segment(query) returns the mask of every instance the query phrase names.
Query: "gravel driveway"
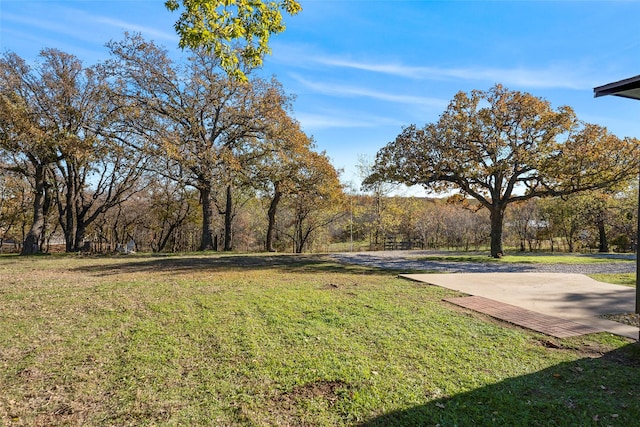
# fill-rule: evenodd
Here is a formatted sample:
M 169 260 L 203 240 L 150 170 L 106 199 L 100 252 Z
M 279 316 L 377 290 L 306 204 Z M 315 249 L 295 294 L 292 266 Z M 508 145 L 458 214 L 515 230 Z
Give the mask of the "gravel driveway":
M 600 273 L 632 273 L 636 271 L 636 262 L 607 262 L 591 264 L 538 264 L 494 263 L 453 262 L 436 260 L 420 260 L 421 257 L 446 255 L 454 255 L 450 252 L 434 251 L 414 251 L 351 252 L 347 253 L 337 253 L 331 255 L 336 261 L 347 264 L 352 264 L 396 270 L 407 272 L 414 271 L 426 271 L 456 273 L 470 273 L 489 272 L 493 273 L 506 272 L 538 272 L 591 274 Z M 635 255 L 623 254 L 599 255 L 592 255 L 599 257 L 621 258 L 631 261 L 635 260 Z

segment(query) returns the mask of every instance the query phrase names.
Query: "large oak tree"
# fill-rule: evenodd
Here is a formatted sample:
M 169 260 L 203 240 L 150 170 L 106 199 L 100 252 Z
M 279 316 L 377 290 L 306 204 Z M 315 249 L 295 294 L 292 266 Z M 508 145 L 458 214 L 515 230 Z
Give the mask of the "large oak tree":
M 109 85 L 96 67 L 85 68 L 75 56 L 55 49 L 42 49 L 37 64 L 30 66 L 15 53 L 6 53 L 0 60 L 0 149 L 11 158 L 9 165 L 10 169 L 29 178 L 33 187 L 33 222 L 23 244 L 22 254 L 31 254 L 39 251 L 43 240 L 46 215 L 56 202 L 59 221 L 65 236 L 67 252 L 81 249 L 87 227 L 100 215 L 118 204 L 135 190 L 140 174 L 142 159 L 136 150 L 131 150 L 128 132 L 113 128 L 120 110 L 108 101 Z
M 147 138 L 147 150 L 159 158 L 168 159 L 170 166 L 156 172 L 185 183 L 199 190 L 202 211 L 202 232 L 200 250 L 217 249 L 213 219 L 216 213 L 225 215 L 225 249 L 231 249 L 231 222 L 233 215 L 233 190 L 247 162 L 264 152 L 263 143 L 273 124 L 273 118 L 289 105 L 289 99 L 275 80 L 270 81 L 254 78 L 249 81 L 234 79 L 218 71 L 219 59 L 199 49 L 185 63 L 175 63 L 164 49 L 133 34 L 120 42 L 109 43 L 113 57 L 108 64 L 121 88 L 120 103 L 128 109 L 139 112 L 128 125 Z
M 31 67 L 15 53 L 5 53 L 0 60 L 0 149 L 8 159 L 5 169 L 24 176 L 30 180 L 33 192 L 32 221 L 23 243 L 22 254 L 32 254 L 40 252 L 47 214 L 51 206 L 51 179 L 49 167 L 60 159 L 59 142 L 61 136 L 56 128 L 50 124 L 43 106 L 42 92 L 43 87 L 39 74 L 33 72 Z
M 565 106 L 554 110 L 547 101 L 527 93 L 508 90 L 499 84 L 487 91 L 474 90 L 470 94 L 459 92 L 437 122 L 428 124 L 422 128 L 412 125 L 405 128 L 397 137 L 378 152 L 374 170 L 365 182 L 388 181 L 421 186 L 438 191 L 456 189 L 478 200 L 491 214 L 491 255 L 498 258 L 503 253 L 502 233 L 505 210 L 510 203 L 538 197 L 565 195 L 587 190 L 608 187 L 637 174 L 640 160 L 640 145 L 637 139 L 616 137 L 600 126 L 580 122 L 571 108 Z

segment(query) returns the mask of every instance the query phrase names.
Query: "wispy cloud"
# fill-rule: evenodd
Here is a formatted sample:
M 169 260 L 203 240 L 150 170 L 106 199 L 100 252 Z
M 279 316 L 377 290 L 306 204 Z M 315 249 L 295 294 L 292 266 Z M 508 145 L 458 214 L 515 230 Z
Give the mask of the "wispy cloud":
M 492 83 L 500 83 L 524 87 L 541 88 L 563 88 L 580 90 L 593 87 L 594 82 L 580 75 L 573 69 L 567 66 L 552 66 L 545 68 L 534 69 L 522 68 L 470 67 L 447 68 L 441 67 L 409 66 L 395 63 L 371 63 L 324 56 L 309 57 L 310 61 L 326 66 L 354 69 L 359 70 L 421 80 L 449 80 L 454 79 L 474 81 L 488 81 Z
M 396 103 L 416 105 L 439 108 L 446 107 L 448 101 L 437 98 L 397 94 L 380 91 L 362 87 L 321 82 L 311 81 L 300 76 L 296 75 L 291 75 L 294 79 L 305 87 L 316 92 L 327 95 L 346 97 L 362 97 Z
M 370 127 L 372 126 L 371 122 L 349 118 L 336 116 L 311 113 L 303 113 L 305 112 L 295 114 L 296 118 L 301 124 L 304 130 L 307 131 L 332 128 L 351 128 Z
M 62 21 L 55 21 L 39 18 L 32 15 L 26 15 L 7 13 L 3 13 L 2 20 L 18 24 L 24 28 L 29 28 L 33 29 L 35 34 L 43 31 L 55 33 L 86 41 L 88 39 L 97 39 L 98 42 L 103 43 L 106 41 L 101 38 L 104 33 L 110 33 L 109 29 L 114 29 L 120 34 L 125 31 L 135 32 L 139 32 L 148 37 L 160 40 L 171 41 L 177 41 L 176 33 L 161 31 L 153 27 L 140 25 L 106 16 L 88 13 L 81 10 L 70 8 L 61 8 L 64 12 L 63 14 L 66 18 Z M 88 31 L 89 28 L 94 31 Z
M 175 33 L 171 33 L 160 31 L 153 27 L 143 26 L 120 20 L 114 19 L 105 16 L 87 15 L 87 16 L 97 24 L 102 24 L 118 28 L 124 31 L 139 32 L 146 36 L 156 39 L 173 41 L 177 41 L 177 37 Z
M 404 65 L 388 63 L 389 64 L 379 64 L 360 62 L 338 58 L 334 58 L 323 56 L 316 56 L 309 59 L 318 64 L 329 66 L 344 68 L 348 68 L 366 71 L 393 75 L 402 77 L 417 78 L 424 78 L 427 74 L 436 75 L 435 69 L 423 67 L 413 67 Z
M 3 21 L 7 21 L 13 23 L 20 24 L 24 27 L 29 27 L 41 30 L 50 31 L 74 37 L 80 37 L 80 32 L 75 27 L 53 21 L 37 18 L 37 17 L 21 15 L 9 13 L 3 13 L 2 17 Z
M 387 117 L 381 117 L 373 115 L 364 115 L 361 113 L 356 114 L 345 112 L 337 112 L 317 112 L 316 113 L 300 112 L 295 114 L 296 119 L 300 122 L 305 131 L 311 131 L 323 129 L 338 128 L 374 128 L 382 125 L 393 126 L 401 126 L 402 123 Z
M 579 90 L 590 89 L 598 82 L 593 80 L 592 70 L 588 73 L 581 73 L 580 68 L 573 64 L 553 64 L 546 66 L 527 67 L 523 66 L 515 67 L 470 66 L 450 67 L 409 65 L 401 62 L 383 61 L 363 61 L 345 57 L 319 54 L 309 54 L 314 50 L 309 46 L 281 45 L 274 48 L 275 60 L 284 62 L 288 65 L 303 68 L 315 68 L 319 65 L 324 67 L 357 70 L 372 73 L 381 74 L 416 80 L 450 81 L 455 80 L 488 82 L 492 84 L 496 83 L 523 88 L 555 88 Z

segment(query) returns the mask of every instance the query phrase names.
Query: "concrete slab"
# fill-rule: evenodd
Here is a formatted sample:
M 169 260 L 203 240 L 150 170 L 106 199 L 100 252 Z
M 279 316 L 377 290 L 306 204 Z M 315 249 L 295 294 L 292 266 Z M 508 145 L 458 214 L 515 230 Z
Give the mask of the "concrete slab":
M 460 273 L 458 274 L 405 274 L 401 277 L 442 287 L 472 295 L 480 296 L 540 313 L 568 320 L 638 340 L 639 334 L 638 328 L 599 318 L 602 314 L 626 313 L 635 312 L 635 288 L 599 282 L 582 274 L 548 273 Z

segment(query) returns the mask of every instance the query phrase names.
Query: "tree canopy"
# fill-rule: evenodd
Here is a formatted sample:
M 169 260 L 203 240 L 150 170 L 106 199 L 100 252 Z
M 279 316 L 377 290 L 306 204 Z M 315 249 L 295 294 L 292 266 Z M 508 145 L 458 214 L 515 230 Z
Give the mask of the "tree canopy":
M 215 249 L 213 224 L 214 208 L 226 215 L 225 248 L 231 250 L 231 191 L 253 159 L 263 154 L 265 141 L 275 123 L 274 119 L 288 108 L 289 99 L 276 80 L 267 81 L 256 78 L 246 81 L 237 81 L 215 71 L 218 60 L 202 50 L 195 51 L 187 64 L 177 64 L 170 60 L 165 50 L 151 42 L 146 41 L 137 34 L 117 43 L 110 43 L 112 58 L 109 64 L 121 81 L 120 102 L 141 114 L 131 116 L 130 126 L 149 138 L 147 149 L 162 158 L 169 158 L 172 166 L 165 171 L 167 176 L 186 183 L 199 191 L 203 210 L 203 231 L 200 250 Z M 216 194 L 217 187 L 222 189 L 223 195 Z
M 490 211 L 492 225 L 491 234 L 491 256 L 500 256 L 502 252 L 502 226 L 505 209 L 509 203 L 537 197 L 566 195 L 586 190 L 607 187 L 637 174 L 640 160 L 640 146 L 637 139 L 615 137 L 603 127 L 579 121 L 571 108 L 566 106 L 554 110 L 548 101 L 523 92 L 510 91 L 499 84 L 487 91 L 458 92 L 437 122 L 428 124 L 422 128 L 412 125 L 405 128 L 397 137 L 378 152 L 373 171 L 365 180 L 365 184 L 387 181 L 415 185 L 438 191 L 456 189 L 476 199 Z
M 59 224 L 63 231 L 67 250 L 76 251 L 80 249 L 88 226 L 100 215 L 119 204 L 137 190 L 137 184 L 142 174 L 143 155 L 130 147 L 134 144 L 130 133 L 118 126 L 120 109 L 109 100 L 109 85 L 99 67 L 85 68 L 79 59 L 72 55 L 55 49 L 43 49 L 36 64 L 31 66 L 14 53 L 8 52 L 0 57 L 0 156 L 7 159 L 6 171 L 24 176 L 31 183 L 33 202 L 32 222 L 23 244 L 22 254 L 39 253 L 43 244 L 43 235 L 51 208 L 57 207 Z
M 180 37 L 179 47 L 195 49 L 202 48 L 219 59 L 221 67 L 231 76 L 247 79 L 242 68 L 252 69 L 261 66 L 264 55 L 270 53 L 269 40 L 271 35 L 283 32 L 285 28 L 281 11 L 294 15 L 301 11 L 301 5 L 295 0 L 282 0 L 276 1 L 252 0 L 167 0 L 164 5 L 172 12 L 184 8 L 174 28 Z

